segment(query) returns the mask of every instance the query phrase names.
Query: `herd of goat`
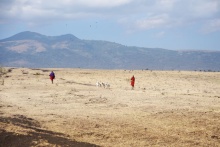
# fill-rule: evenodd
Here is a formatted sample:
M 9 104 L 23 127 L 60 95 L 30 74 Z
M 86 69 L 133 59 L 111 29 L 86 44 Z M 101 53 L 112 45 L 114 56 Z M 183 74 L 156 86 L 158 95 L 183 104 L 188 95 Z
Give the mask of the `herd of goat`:
M 101 82 L 97 81 L 96 84 L 97 88 L 98 87 L 110 88 L 110 84 L 108 83 Z

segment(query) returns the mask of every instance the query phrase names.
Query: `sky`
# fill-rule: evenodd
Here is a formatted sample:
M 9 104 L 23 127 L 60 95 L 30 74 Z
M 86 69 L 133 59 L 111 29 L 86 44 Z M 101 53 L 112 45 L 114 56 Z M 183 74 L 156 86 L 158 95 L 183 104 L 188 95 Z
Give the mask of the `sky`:
M 54 36 L 68 34 L 72 34 L 80 39 L 91 40 L 103 40 L 117 43 L 128 46 L 134 46 L 152 48 L 161 48 L 173 50 L 215 50 L 220 51 L 220 0 L 0 0 L 0 39 L 3 39 L 24 31 L 30 31 L 39 33 L 48 36 Z

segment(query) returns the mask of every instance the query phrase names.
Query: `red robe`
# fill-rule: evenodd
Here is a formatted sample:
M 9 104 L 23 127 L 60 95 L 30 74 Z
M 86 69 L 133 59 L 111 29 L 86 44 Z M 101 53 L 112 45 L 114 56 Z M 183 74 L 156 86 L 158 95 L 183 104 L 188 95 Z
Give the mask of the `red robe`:
M 131 86 L 134 87 L 135 82 L 135 78 L 136 77 L 132 76 L 131 81 Z
M 55 76 L 54 72 L 51 72 L 49 76 L 50 76 L 51 81 L 53 81 L 54 78 L 55 80 Z

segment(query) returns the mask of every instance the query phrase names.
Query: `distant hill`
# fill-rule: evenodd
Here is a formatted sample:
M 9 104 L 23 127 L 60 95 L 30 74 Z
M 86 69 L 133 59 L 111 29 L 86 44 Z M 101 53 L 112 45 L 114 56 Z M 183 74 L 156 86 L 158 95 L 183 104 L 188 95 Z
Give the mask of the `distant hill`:
M 220 51 L 177 51 L 155 48 L 132 47 L 106 41 L 84 40 L 78 38 L 70 34 L 58 36 L 46 36 L 38 33 L 26 31 L 17 34 L 11 37 L 1 40 L 0 41 L 0 65 L 4 66 L 23 67 L 28 67 L 33 68 L 40 67 L 44 68 L 48 67 L 79 68 L 77 67 L 84 68 L 111 69 L 139 69 L 162 70 L 205 70 L 220 71 Z

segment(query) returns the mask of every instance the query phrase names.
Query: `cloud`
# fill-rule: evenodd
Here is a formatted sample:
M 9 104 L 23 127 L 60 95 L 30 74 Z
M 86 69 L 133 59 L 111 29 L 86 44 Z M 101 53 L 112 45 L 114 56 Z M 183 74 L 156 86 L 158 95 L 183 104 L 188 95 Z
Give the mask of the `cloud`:
M 98 15 L 99 9 L 106 9 L 114 7 L 118 7 L 122 5 L 124 5 L 130 2 L 130 0 L 119 0 L 115 1 L 107 0 L 73 0 L 75 1 L 67 0 L 61 0 L 63 1 L 57 0 L 52 1 L 46 0 L 38 0 L 34 1 L 22 0 L 10 0 L 8 1 L 4 0 L 0 2 L 2 10 L 1 8 L 0 13 L 1 11 L 0 17 L 7 16 L 7 18 L 12 19 L 17 17 L 18 19 L 25 20 L 32 20 L 36 18 L 42 17 L 42 18 L 46 17 L 50 18 L 51 17 L 55 17 L 58 19 L 64 17 L 68 19 L 69 18 L 75 18 L 79 16 L 92 16 L 88 14 L 91 13 L 97 13 Z
M 156 38 L 161 38 L 165 36 L 165 32 L 163 31 L 160 32 L 155 35 Z
M 106 7 L 115 7 L 123 5 L 128 3 L 132 0 L 116 0 L 118 1 L 114 0 L 116 1 L 110 0 L 91 0 L 93 1 L 89 0 L 79 0 L 77 1 L 76 2 L 77 6 L 78 5 L 90 7 L 100 8 L 101 6 L 101 8 Z
M 213 19 L 215 20 L 211 20 L 205 25 L 204 26 L 201 30 L 202 32 L 206 34 L 209 33 L 220 31 L 220 19 Z
M 61 0 L 32 0 L 34 1 L 26 0 L 0 0 L 0 23 L 12 23 L 21 22 L 34 25 L 35 24 L 50 23 L 54 21 L 66 20 L 89 19 L 93 18 L 110 19 L 118 23 L 132 32 L 143 30 L 155 29 L 160 28 L 165 29 L 175 27 L 181 27 L 195 23 L 203 23 L 205 28 L 208 28 L 208 26 L 213 26 L 213 22 L 209 21 L 220 17 L 220 0 L 154 0 L 156 1 L 148 0 Z
M 189 8 L 192 16 L 195 17 L 200 17 L 204 18 L 205 17 L 211 17 L 217 13 L 219 12 L 220 5 L 220 1 L 218 0 L 203 0 L 199 1 L 191 1 L 189 6 L 190 6 Z
M 142 14 L 142 17 L 137 18 L 132 20 L 131 22 L 134 22 L 132 27 L 128 27 L 130 28 L 138 30 L 160 29 L 171 29 L 177 27 L 181 27 L 188 26 L 194 24 L 199 24 L 202 26 L 204 25 L 212 19 L 215 18 L 219 18 L 220 12 L 220 1 L 218 0 L 192 0 L 194 1 L 188 0 L 157 0 L 145 6 L 145 10 L 141 10 L 144 12 L 139 12 L 139 14 Z M 126 23 L 128 24 L 128 19 Z
M 165 27 L 169 22 L 169 16 L 167 14 L 163 14 L 161 15 L 155 16 L 141 20 L 137 20 L 135 24 L 135 25 L 137 28 L 146 30 L 160 27 Z
M 156 1 L 155 5 L 157 6 L 155 7 L 161 8 L 159 9 L 165 11 L 163 10 L 168 11 L 172 10 L 175 5 L 175 2 L 176 4 L 178 0 L 160 0 Z

